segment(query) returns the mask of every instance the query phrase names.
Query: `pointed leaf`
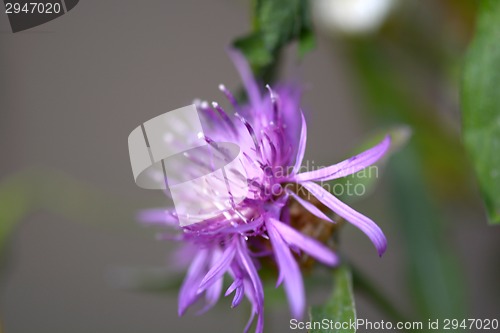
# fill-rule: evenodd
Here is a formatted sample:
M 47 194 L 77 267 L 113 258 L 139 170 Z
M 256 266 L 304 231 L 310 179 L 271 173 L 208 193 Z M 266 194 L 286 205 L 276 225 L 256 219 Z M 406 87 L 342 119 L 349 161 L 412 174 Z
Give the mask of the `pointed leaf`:
M 348 323 L 356 321 L 356 313 L 351 274 L 349 268 L 345 266 L 342 266 L 334 270 L 334 283 L 333 292 L 328 300 L 324 305 L 311 307 L 310 312 L 310 322 L 320 322 L 324 319 L 332 320 L 333 322 L 342 323 Z M 356 329 L 336 329 L 333 327 L 326 329 L 311 329 L 309 333 L 354 333 Z
M 500 95 L 497 90 L 500 83 L 498 68 L 500 60 L 500 46 L 498 39 L 500 32 L 500 2 L 496 0 L 484 0 L 479 13 L 476 36 L 469 50 L 464 69 L 461 96 L 463 119 L 463 134 L 465 146 L 474 166 L 488 214 L 490 223 L 500 224 Z

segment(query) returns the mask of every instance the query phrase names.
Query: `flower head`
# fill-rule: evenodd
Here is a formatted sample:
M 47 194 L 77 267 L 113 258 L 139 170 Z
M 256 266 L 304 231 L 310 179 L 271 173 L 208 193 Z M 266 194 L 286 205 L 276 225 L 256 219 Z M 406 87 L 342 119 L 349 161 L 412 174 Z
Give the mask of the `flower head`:
M 239 202 L 231 197 L 218 198 L 215 192 L 208 192 L 214 202 L 226 200 L 230 208 L 221 209 L 220 215 L 181 228 L 175 210 L 151 210 L 143 212 L 141 218 L 144 223 L 157 224 L 179 230 L 177 234 L 163 234 L 162 238 L 181 241 L 190 251 L 190 264 L 179 294 L 179 315 L 185 314 L 186 309 L 203 296 L 206 306 L 200 311 L 205 312 L 217 302 L 222 292 L 224 275 L 228 274 L 233 281 L 225 292 L 225 296 L 233 294 L 232 307 L 239 306 L 245 295 L 253 307 L 245 332 L 256 318 L 256 332 L 263 332 L 264 291 L 259 272 L 263 258 L 270 258 L 275 261 L 279 271 L 277 286 L 283 283 L 289 301 L 292 317 L 301 318 L 305 308 L 305 295 L 302 276 L 296 256 L 304 253 L 329 266 L 337 265 L 339 260 L 336 254 L 322 242 L 299 231 L 294 225 L 290 205 L 298 205 L 311 216 L 326 223 L 335 223 L 325 212 L 325 207 L 363 231 L 372 241 L 381 256 L 386 248 L 386 239 L 380 228 L 370 219 L 349 207 L 317 183 L 332 180 L 355 173 L 372 164 L 384 155 L 390 144 L 389 137 L 367 151 L 331 166 L 315 170 L 300 172 L 306 146 L 307 131 L 306 122 L 300 108 L 300 89 L 293 85 L 281 85 L 262 93 L 252 75 L 249 67 L 240 54 L 233 54 L 238 69 L 248 96 L 247 104 L 239 104 L 228 89 L 221 85 L 220 89 L 232 105 L 234 112 L 228 115 L 218 103 L 199 102 L 197 106 L 205 121 L 205 141 L 223 155 L 224 149 L 220 142 L 236 143 L 240 148 L 239 162 L 243 167 L 243 172 L 237 173 L 242 177 L 247 188 L 244 198 Z M 193 162 L 200 164 L 207 162 L 193 157 Z

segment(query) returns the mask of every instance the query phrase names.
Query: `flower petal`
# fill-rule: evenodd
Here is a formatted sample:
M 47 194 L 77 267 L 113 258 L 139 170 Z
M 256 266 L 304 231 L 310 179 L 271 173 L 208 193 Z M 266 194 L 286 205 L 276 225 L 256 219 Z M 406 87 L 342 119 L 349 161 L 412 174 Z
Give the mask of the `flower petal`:
M 236 288 L 235 296 L 234 296 L 231 307 L 234 308 L 238 306 L 241 302 L 243 299 L 244 292 L 244 288 L 242 284 L 240 287 Z
M 317 217 L 319 218 L 333 223 L 333 221 L 327 216 L 317 207 L 311 203 L 303 199 L 299 196 L 290 190 L 286 192 L 289 194 L 305 208 L 311 213 Z
M 152 208 L 154 209 L 149 209 L 143 210 L 138 213 L 137 218 L 142 224 L 149 225 L 168 226 L 175 227 L 179 227 L 179 221 L 177 217 L 173 215 L 173 211 L 166 209 L 156 209 Z
M 244 329 L 244 333 L 246 333 L 248 332 L 250 328 L 256 313 L 255 309 L 252 309 L 250 318 L 249 319 Z M 263 331 L 263 326 L 262 328 L 259 332 L 259 333 Z M 257 329 L 256 332 L 257 333 Z
M 201 310 L 196 313 L 199 315 L 205 313 L 215 305 L 220 297 L 223 286 L 223 279 L 221 275 L 218 279 L 213 279 L 211 283 L 206 287 L 206 292 L 205 297 L 207 302 L 205 306 Z M 213 268 L 216 264 L 220 262 L 223 255 L 222 251 L 218 250 L 213 251 L 211 264 Z
M 239 305 L 241 302 L 243 298 L 244 292 L 244 288 L 243 281 L 240 279 L 235 279 L 231 285 L 229 287 L 225 293 L 225 297 L 231 294 L 232 292 L 236 290 L 235 295 L 233 299 L 231 307 L 233 308 Z
M 290 305 L 290 309 L 293 317 L 297 319 L 302 318 L 305 306 L 305 294 L 302 276 L 297 263 L 290 250 L 277 229 L 271 221 L 267 219 L 266 224 L 268 232 L 273 248 L 278 266 L 280 270 L 280 274 L 283 276 L 285 289 Z
M 249 278 L 245 277 L 243 284 L 244 291 L 249 301 L 252 306 L 252 309 L 250 317 L 244 329 L 244 333 L 247 333 L 250 328 L 256 313 L 258 312 L 255 297 L 254 289 L 252 284 Z M 262 327 L 259 333 L 261 333 L 263 329 L 263 325 L 262 323 Z M 257 329 L 256 332 L 257 333 Z
M 243 284 L 243 281 L 240 279 L 235 279 L 231 285 L 230 285 L 225 293 L 225 296 L 227 296 L 231 294 L 232 292 Z
M 273 225 L 278 231 L 285 242 L 289 244 L 297 247 L 311 256 L 324 263 L 333 266 L 338 264 L 339 260 L 336 254 L 330 249 L 318 241 L 315 240 L 304 235 L 298 231 L 276 219 L 271 218 L 270 221 Z
M 208 257 L 208 251 L 204 249 L 198 252 L 189 268 L 185 279 L 182 285 L 179 293 L 178 306 L 178 312 L 179 316 L 182 316 L 190 305 L 191 305 L 198 299 L 199 295 L 197 292 L 198 286 L 203 276 L 206 265 L 206 261 Z
M 241 79 L 249 98 L 251 104 L 253 108 L 259 107 L 261 103 L 261 96 L 260 92 L 249 65 L 245 58 L 241 52 L 235 49 L 229 49 L 228 52 L 234 64 L 240 75 Z
M 203 312 L 207 311 L 209 309 L 215 305 L 220 297 L 222 291 L 223 285 L 223 280 L 224 279 L 220 278 L 213 284 L 207 289 L 206 300 L 207 298 L 208 303 Z
M 312 182 L 305 182 L 301 184 L 313 195 L 324 204 L 336 213 L 363 231 L 370 239 L 377 249 L 379 256 L 382 256 L 386 249 L 387 245 L 387 240 L 381 229 L 372 220 L 353 209 L 328 192 L 319 185 Z
M 381 158 L 387 151 L 390 145 L 390 136 L 386 136 L 379 144 L 357 155 L 331 166 L 320 169 L 302 173 L 295 176 L 293 179 L 298 182 L 316 180 L 326 181 L 341 178 L 353 174 L 371 165 Z
M 202 293 L 206 289 L 212 284 L 217 281 L 221 279 L 225 273 L 229 268 L 235 254 L 235 248 L 230 244 L 224 251 L 222 255 L 212 265 L 212 266 L 208 272 L 204 277 L 201 282 L 197 290 L 198 293 Z
M 242 233 L 250 231 L 253 231 L 260 227 L 260 226 L 263 222 L 263 218 L 260 217 L 256 219 L 255 220 L 245 224 L 237 224 L 236 226 L 232 226 L 232 225 L 220 231 L 221 233 L 225 233 L 229 234 L 234 233 Z
M 244 240 L 242 239 L 237 242 L 238 246 L 238 256 L 240 260 L 241 265 L 244 270 L 248 275 L 250 281 L 253 288 L 253 293 L 249 292 L 254 297 L 253 304 L 254 310 L 257 315 L 257 323 L 256 332 L 263 332 L 264 308 L 264 295 L 262 283 L 252 260 L 248 254 L 248 249 Z
M 302 164 L 305 152 L 306 145 L 307 139 L 307 126 L 305 118 L 303 112 L 299 112 L 301 113 L 302 126 L 301 124 L 301 131 L 298 150 L 297 152 L 295 164 L 293 168 L 292 174 L 295 175 L 299 170 Z

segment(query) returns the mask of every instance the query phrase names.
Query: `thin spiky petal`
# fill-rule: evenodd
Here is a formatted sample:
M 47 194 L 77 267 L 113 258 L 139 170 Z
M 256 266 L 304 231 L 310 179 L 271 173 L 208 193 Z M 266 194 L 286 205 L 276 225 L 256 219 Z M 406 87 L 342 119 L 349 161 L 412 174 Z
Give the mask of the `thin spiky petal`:
M 302 276 L 297 263 L 292 254 L 289 247 L 286 244 L 281 235 L 271 220 L 267 220 L 266 223 L 271 242 L 273 246 L 277 262 L 284 284 L 286 293 L 289 301 L 290 309 L 293 317 L 297 319 L 301 319 L 303 315 L 305 306 L 305 294 Z
M 338 199 L 319 185 L 312 182 L 305 182 L 301 184 L 314 196 L 326 206 L 343 218 L 363 231 L 370 239 L 377 249 L 379 256 L 382 256 L 387 247 L 387 241 L 385 236 L 380 228 L 377 224 L 367 217 L 356 211 Z
M 178 312 L 179 316 L 182 316 L 190 305 L 191 305 L 198 299 L 199 295 L 197 292 L 199 283 L 200 283 L 204 273 L 204 269 L 206 266 L 206 261 L 208 257 L 208 250 L 200 250 L 196 255 L 192 263 L 189 268 L 185 279 L 182 285 L 179 293 L 178 306 Z
M 234 257 L 236 250 L 234 246 L 228 246 L 218 260 L 214 261 L 211 266 L 211 268 L 203 278 L 198 288 L 198 293 L 202 292 L 208 287 L 216 281 L 220 280 L 225 273 L 229 268 L 232 261 Z
M 311 203 L 301 198 L 296 194 L 291 191 L 287 191 L 290 195 L 312 214 L 319 218 L 333 223 L 333 221 L 321 211 L 321 210 Z
M 293 179 L 298 182 L 315 180 L 313 181 L 326 181 L 341 178 L 355 173 L 377 162 L 387 151 L 390 145 L 390 136 L 386 136 L 380 143 L 370 149 L 367 150 L 362 153 L 331 166 L 317 170 L 306 172 L 296 175 Z
M 307 126 L 304 115 L 301 111 L 301 119 L 302 123 L 301 128 L 301 132 L 299 141 L 299 145 L 295 162 L 292 172 L 292 174 L 296 174 L 299 170 L 302 164 L 305 152 L 306 145 L 307 139 Z
M 276 219 L 271 218 L 270 221 L 279 233 L 285 242 L 292 246 L 294 246 L 327 265 L 332 266 L 336 266 L 339 262 L 339 258 L 333 251 L 317 241 L 304 235 L 291 227 Z

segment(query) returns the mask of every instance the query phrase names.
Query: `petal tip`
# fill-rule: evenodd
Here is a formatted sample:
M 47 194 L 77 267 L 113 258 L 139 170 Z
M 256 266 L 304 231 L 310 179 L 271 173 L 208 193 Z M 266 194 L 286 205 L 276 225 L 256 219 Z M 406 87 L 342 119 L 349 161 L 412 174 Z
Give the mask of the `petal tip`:
M 380 258 L 384 255 L 387 249 L 387 241 L 384 237 L 384 239 L 383 243 L 378 246 L 377 247 L 377 251 Z

